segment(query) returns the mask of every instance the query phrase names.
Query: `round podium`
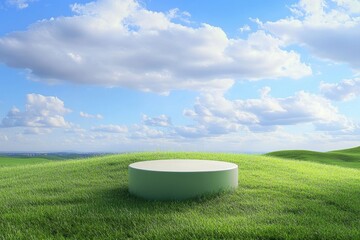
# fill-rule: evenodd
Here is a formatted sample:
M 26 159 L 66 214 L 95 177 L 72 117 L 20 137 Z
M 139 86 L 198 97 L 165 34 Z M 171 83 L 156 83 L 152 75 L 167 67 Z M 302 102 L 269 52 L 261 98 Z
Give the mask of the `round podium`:
M 221 161 L 180 159 L 171 159 L 167 160 L 158 160 L 138 162 L 129 165 L 128 171 L 129 173 L 129 192 L 133 195 L 147 199 L 156 200 L 178 200 L 187 199 L 200 196 L 206 194 L 210 194 L 217 193 L 221 191 L 232 190 L 236 188 L 238 184 L 238 166 L 235 164 Z

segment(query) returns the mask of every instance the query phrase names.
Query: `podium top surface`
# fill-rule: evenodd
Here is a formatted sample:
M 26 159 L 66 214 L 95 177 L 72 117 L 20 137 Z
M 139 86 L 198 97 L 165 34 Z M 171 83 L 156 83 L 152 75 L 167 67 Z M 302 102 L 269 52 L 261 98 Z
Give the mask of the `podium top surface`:
M 232 163 L 219 161 L 209 160 L 204 160 L 182 159 L 169 159 L 165 160 L 156 160 L 137 162 L 130 164 L 129 167 L 130 168 L 147 171 L 170 172 L 208 172 L 223 171 L 230 170 L 238 168 L 237 164 Z

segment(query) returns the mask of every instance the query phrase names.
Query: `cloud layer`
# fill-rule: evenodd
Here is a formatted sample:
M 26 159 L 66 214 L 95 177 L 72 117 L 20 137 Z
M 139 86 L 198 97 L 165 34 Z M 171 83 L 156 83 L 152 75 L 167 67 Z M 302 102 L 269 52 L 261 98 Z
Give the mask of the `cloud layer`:
M 330 100 L 322 96 L 302 91 L 298 92 L 291 96 L 283 98 L 275 98 L 270 95 L 271 89 L 268 87 L 261 89 L 259 98 L 230 100 L 220 93 L 203 93 L 197 99 L 192 109 L 184 109 L 184 116 L 194 121 L 192 125 L 174 125 L 171 121 L 170 117 L 164 114 L 157 116 L 143 115 L 138 124 L 125 125 L 109 124 L 102 124 L 86 128 L 82 128 L 65 120 L 65 115 L 71 111 L 64 106 L 63 101 L 56 97 L 37 94 L 28 94 L 24 112 L 14 107 L 3 119 L 0 130 L 0 142 L 11 149 L 12 144 L 31 144 L 34 139 L 31 135 L 37 135 L 36 142 L 40 146 L 51 139 L 62 139 L 54 149 L 64 146 L 75 146 L 80 149 L 91 147 L 92 151 L 104 149 L 111 147 L 112 151 L 128 150 L 132 149 L 138 151 L 144 148 L 148 150 L 160 149 L 187 150 L 233 150 L 240 146 L 250 146 L 256 142 L 265 145 L 254 148 L 262 151 L 273 150 L 275 146 L 280 146 L 286 144 L 286 146 L 306 146 L 311 149 L 309 142 L 314 141 L 320 142 L 324 145 L 339 141 L 348 144 L 356 142 L 360 133 L 360 125 L 340 113 L 336 107 L 331 104 Z M 284 127 L 295 127 L 301 129 L 307 129 L 310 125 L 312 130 L 297 134 L 288 133 Z M 266 145 L 266 141 L 272 141 L 272 148 Z M 208 147 L 200 149 L 203 145 Z
M 205 91 L 229 88 L 236 79 L 269 79 L 283 77 L 300 78 L 311 74 L 311 67 L 301 62 L 299 54 L 293 51 L 284 50 L 284 42 L 262 31 L 253 32 L 245 39 L 239 38 L 235 39 L 229 38 L 221 28 L 205 24 L 198 26 L 192 26 L 172 22 L 174 11 L 167 13 L 149 11 L 133 0 L 118 1 L 114 0 L 100 0 L 92 3 L 71 5 L 75 15 L 71 17 L 60 17 L 48 20 L 42 20 L 30 26 L 28 30 L 20 32 L 13 32 L 4 37 L 0 38 L 0 61 L 13 68 L 26 69 L 30 72 L 30 77 L 39 80 L 49 82 L 69 82 L 81 84 L 90 84 L 113 87 L 117 86 L 145 91 L 150 91 L 166 93 L 174 89 L 185 89 Z

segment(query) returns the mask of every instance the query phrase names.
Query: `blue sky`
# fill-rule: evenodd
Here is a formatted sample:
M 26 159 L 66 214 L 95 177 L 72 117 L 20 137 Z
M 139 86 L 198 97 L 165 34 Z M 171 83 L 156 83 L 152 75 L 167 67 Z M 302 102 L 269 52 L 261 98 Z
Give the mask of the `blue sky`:
M 113 152 L 136 151 L 210 151 L 233 152 L 264 152 L 285 149 L 307 149 L 323 151 L 358 146 L 360 137 L 360 2 L 356 0 L 244 1 L 227 0 L 223 1 L 107 0 L 90 1 L 6 0 L 0 2 L 0 151 L 100 151 Z

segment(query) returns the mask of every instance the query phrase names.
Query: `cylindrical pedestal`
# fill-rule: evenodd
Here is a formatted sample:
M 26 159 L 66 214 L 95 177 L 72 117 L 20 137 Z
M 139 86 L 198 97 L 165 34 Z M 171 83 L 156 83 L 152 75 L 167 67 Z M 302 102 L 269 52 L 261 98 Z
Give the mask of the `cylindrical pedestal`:
M 218 161 L 202 160 L 155 160 L 151 161 L 137 162 L 129 165 L 129 192 L 134 195 L 147 199 L 160 200 L 176 200 L 187 199 L 207 194 L 215 193 L 226 190 L 231 190 L 236 188 L 238 184 L 238 167 L 236 164 Z

